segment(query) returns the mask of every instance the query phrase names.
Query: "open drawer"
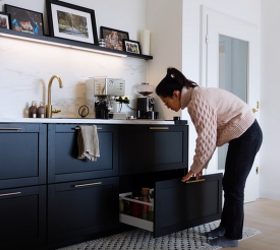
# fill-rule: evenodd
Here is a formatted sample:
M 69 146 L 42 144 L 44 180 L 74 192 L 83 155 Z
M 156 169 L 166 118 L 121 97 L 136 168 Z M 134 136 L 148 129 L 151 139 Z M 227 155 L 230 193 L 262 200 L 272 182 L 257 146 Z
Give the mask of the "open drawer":
M 181 178 L 174 179 L 155 182 L 154 189 L 154 222 L 134 217 L 126 214 L 120 213 L 120 222 L 140 228 L 153 232 L 154 237 L 159 237 L 178 231 L 215 220 L 220 219 L 222 210 L 222 174 L 205 175 L 199 180 L 197 181 L 193 178 L 185 183 L 181 182 Z M 127 195 L 128 194 L 121 194 L 120 198 Z

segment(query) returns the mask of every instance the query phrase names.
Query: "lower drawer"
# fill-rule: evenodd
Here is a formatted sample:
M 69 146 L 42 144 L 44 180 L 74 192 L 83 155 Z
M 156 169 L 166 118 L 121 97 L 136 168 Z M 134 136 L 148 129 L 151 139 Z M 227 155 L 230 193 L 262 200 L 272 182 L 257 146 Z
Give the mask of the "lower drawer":
M 222 174 L 205 175 L 203 178 L 197 181 L 193 178 L 185 183 L 181 182 L 181 178 L 156 182 L 154 186 L 154 220 L 150 221 L 134 217 L 130 214 L 120 213 L 119 218 L 120 222 L 153 232 L 154 237 L 159 237 L 194 226 L 220 219 L 222 210 Z M 132 193 L 126 193 L 118 195 L 122 199 Z M 135 201 L 149 206 L 150 204 L 135 200 L 131 200 L 131 202 Z

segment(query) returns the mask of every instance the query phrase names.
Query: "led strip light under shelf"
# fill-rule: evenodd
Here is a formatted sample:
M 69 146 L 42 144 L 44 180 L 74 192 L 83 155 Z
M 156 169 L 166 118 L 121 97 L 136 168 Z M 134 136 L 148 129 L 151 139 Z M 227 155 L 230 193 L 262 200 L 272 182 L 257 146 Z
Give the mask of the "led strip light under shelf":
M 53 42 L 44 40 L 35 39 L 9 34 L 4 33 L 0 33 L 0 36 L 17 39 L 21 40 L 25 40 L 39 43 L 53 45 L 62 47 L 69 48 L 86 51 L 102 54 L 114 56 L 126 58 L 128 56 L 126 55 L 110 52 L 104 51 L 87 48 L 76 46 L 60 43 Z

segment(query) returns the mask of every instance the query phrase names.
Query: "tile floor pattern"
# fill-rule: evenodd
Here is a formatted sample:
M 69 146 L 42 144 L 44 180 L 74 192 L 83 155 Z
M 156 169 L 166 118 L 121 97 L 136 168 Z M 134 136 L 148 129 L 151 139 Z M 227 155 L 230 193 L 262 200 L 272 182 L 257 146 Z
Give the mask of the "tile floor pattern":
M 137 229 L 94 240 L 58 249 L 59 250 L 197 250 L 215 250 L 220 248 L 211 246 L 206 242 L 206 238 L 202 233 L 215 229 L 219 225 L 219 221 L 209 223 L 191 228 L 178 232 L 165 236 L 157 238 L 153 238 L 153 234 L 145 230 Z M 243 239 L 259 234 L 261 232 L 258 230 L 244 227 L 243 232 Z

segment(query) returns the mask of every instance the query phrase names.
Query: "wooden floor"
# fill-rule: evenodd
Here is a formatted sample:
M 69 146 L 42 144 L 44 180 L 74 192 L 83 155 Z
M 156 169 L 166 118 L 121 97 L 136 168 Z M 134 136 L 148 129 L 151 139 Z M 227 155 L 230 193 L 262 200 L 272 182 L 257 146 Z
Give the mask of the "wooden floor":
M 225 249 L 252 250 L 280 250 L 280 201 L 276 201 L 265 199 L 258 199 L 257 201 L 248 203 L 245 204 L 245 217 L 244 226 L 257 229 L 262 233 L 247 239 L 239 241 L 239 245 L 238 248 L 222 248 Z

